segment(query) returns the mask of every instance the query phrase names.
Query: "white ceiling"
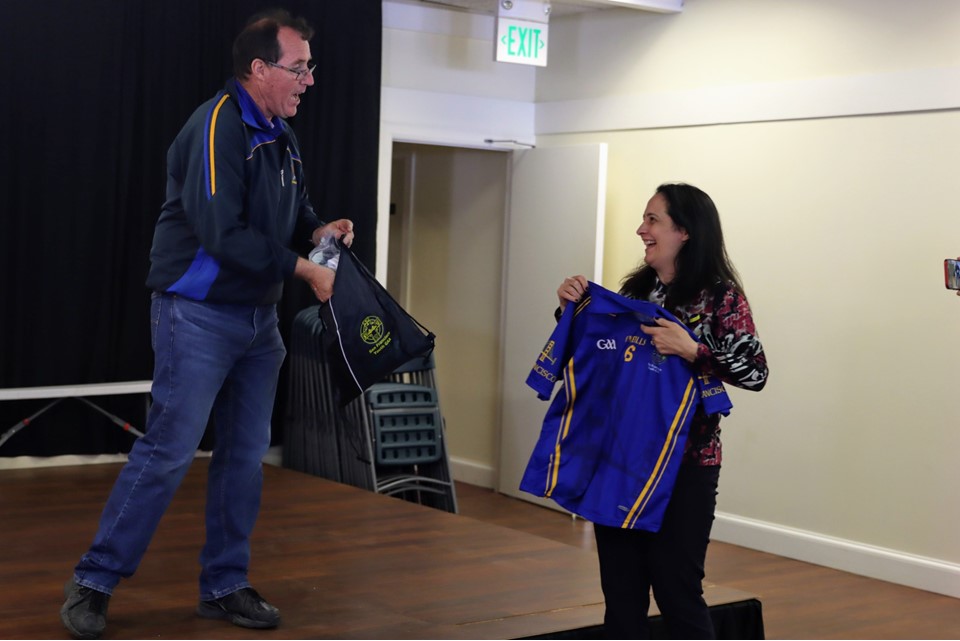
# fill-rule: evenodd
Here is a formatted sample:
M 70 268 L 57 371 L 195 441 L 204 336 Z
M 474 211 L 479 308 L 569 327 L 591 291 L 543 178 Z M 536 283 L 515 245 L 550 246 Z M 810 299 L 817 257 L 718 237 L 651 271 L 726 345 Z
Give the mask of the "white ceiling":
M 551 8 L 551 15 L 556 16 L 616 7 L 633 9 L 672 12 L 680 9 L 674 9 L 675 4 L 682 7 L 682 0 L 550 0 Z M 483 14 L 496 15 L 498 0 L 400 0 L 406 3 L 441 7 Z

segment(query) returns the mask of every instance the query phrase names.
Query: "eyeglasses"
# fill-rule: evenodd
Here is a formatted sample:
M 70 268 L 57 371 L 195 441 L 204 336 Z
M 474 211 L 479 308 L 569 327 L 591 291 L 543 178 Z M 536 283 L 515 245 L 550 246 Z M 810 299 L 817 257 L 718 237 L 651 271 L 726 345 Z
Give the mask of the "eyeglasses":
M 312 74 L 316 67 L 316 64 L 308 66 L 306 69 L 298 69 L 289 67 L 268 61 L 264 61 L 267 65 L 293 73 L 296 77 L 296 81 L 299 82 L 303 80 L 308 74 Z

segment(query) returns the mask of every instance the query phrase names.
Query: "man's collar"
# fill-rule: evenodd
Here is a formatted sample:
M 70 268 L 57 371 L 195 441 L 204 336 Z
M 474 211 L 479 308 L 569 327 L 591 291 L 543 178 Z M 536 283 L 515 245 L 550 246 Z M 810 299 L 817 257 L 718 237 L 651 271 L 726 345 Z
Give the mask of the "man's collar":
M 242 120 L 248 125 L 272 134 L 278 135 L 284 131 L 283 122 L 277 115 L 271 120 L 267 120 L 251 96 L 235 77 L 228 81 L 226 89 L 228 93 L 232 93 L 237 97 L 237 101 L 240 106 Z

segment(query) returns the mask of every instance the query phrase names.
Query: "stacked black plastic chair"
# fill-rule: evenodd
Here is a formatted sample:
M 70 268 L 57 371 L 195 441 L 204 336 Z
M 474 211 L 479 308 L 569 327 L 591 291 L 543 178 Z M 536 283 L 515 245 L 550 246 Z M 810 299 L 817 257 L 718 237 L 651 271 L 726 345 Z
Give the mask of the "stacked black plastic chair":
M 295 319 L 291 338 L 289 399 L 283 451 L 284 466 L 340 482 L 451 512 L 457 512 L 454 482 L 451 477 L 432 356 L 416 359 L 399 368 L 384 381 L 373 385 L 362 395 L 342 408 L 335 401 L 321 340 L 322 326 L 315 306 L 301 311 Z

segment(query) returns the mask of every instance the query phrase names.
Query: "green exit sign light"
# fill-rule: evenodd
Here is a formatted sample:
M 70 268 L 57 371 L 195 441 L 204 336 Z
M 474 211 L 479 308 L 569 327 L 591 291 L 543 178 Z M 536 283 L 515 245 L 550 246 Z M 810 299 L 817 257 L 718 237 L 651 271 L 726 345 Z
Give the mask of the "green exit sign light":
M 496 48 L 496 61 L 538 66 L 545 67 L 547 63 L 548 35 L 548 24 L 539 22 L 525 21 L 500 17 L 497 21 Z

